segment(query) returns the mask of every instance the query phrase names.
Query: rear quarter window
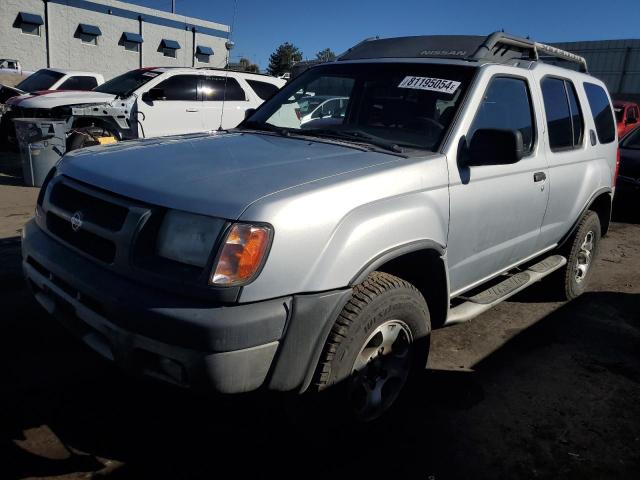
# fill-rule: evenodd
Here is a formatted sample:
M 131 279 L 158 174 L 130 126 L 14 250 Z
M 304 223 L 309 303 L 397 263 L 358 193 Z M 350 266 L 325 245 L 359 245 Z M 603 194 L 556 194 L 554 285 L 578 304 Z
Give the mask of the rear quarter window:
M 601 144 L 611 143 L 615 140 L 616 130 L 612 108 L 607 94 L 601 86 L 590 83 L 584 83 L 584 87 L 595 123 L 598 139 Z
M 260 99 L 265 100 L 269 98 L 276 93 L 279 89 L 277 86 L 270 83 L 254 80 L 246 80 L 247 82 L 257 95 Z

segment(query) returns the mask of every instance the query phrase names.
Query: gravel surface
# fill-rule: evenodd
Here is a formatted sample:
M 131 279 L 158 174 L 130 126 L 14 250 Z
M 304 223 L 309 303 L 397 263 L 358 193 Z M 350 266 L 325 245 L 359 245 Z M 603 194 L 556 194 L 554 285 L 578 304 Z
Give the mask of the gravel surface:
M 20 278 L 19 228 L 32 213 L 37 190 L 21 187 L 7 176 L 0 178 L 0 363 L 5 374 L 0 386 L 0 478 L 201 478 L 272 477 L 323 478 L 394 478 L 529 479 L 640 478 L 640 218 L 617 214 L 608 237 L 604 239 L 588 293 L 570 303 L 554 303 L 540 283 L 470 322 L 433 332 L 430 363 L 416 391 L 394 412 L 379 423 L 358 428 L 291 421 L 281 398 L 249 396 L 226 398 L 210 398 L 125 376 L 70 336 L 33 301 Z

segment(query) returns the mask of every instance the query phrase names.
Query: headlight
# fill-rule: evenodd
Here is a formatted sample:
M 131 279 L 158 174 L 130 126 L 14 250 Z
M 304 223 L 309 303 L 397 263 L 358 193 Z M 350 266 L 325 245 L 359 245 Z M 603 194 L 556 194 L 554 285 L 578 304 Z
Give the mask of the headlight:
M 224 224 L 224 220 L 211 217 L 174 210 L 169 210 L 164 218 L 158 234 L 157 245 L 157 254 L 162 257 L 186 264 L 202 267 L 206 265 L 217 237 Z
M 237 223 L 233 225 L 228 233 L 209 281 L 210 285 L 227 286 L 233 286 L 247 283 L 253 279 L 263 265 L 272 237 L 272 230 L 268 226 Z

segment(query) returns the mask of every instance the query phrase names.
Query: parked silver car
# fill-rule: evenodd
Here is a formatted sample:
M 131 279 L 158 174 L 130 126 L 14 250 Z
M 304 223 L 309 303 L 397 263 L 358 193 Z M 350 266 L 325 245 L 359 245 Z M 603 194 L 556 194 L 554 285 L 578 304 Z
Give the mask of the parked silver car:
M 468 320 L 545 277 L 551 290 L 570 299 L 585 291 L 601 237 L 608 230 L 616 170 L 617 139 L 611 101 L 603 83 L 587 73 L 583 58 L 525 39 L 498 32 L 488 37 L 419 37 L 373 40 L 361 43 L 333 62 L 316 66 L 295 78 L 237 128 L 226 134 L 165 138 L 81 150 L 65 156 L 42 189 L 35 217 L 23 230 L 23 268 L 38 301 L 98 352 L 126 368 L 184 386 L 202 386 L 229 393 L 263 389 L 299 392 L 335 389 L 338 407 L 361 420 L 373 420 L 392 406 L 405 385 L 425 368 L 431 329 Z M 296 101 L 311 94 L 349 98 L 344 116 L 332 117 L 313 128 L 289 123 Z M 574 63 L 582 72 L 539 61 L 542 54 Z

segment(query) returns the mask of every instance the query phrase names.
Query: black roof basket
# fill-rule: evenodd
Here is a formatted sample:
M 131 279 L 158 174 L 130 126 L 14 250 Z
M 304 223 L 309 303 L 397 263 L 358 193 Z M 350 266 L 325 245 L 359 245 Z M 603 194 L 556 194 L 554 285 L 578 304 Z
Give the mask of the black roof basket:
M 560 49 L 525 38 L 512 35 L 502 32 L 495 32 L 486 37 L 478 36 L 463 36 L 445 35 L 404 37 L 384 39 L 377 38 L 364 40 L 341 55 L 337 60 L 348 60 L 382 58 L 444 58 L 483 62 L 493 62 L 502 63 L 515 60 L 523 60 L 536 61 L 540 60 L 541 53 L 544 57 L 551 57 L 578 64 L 580 72 L 587 72 L 586 60 L 582 57 Z

